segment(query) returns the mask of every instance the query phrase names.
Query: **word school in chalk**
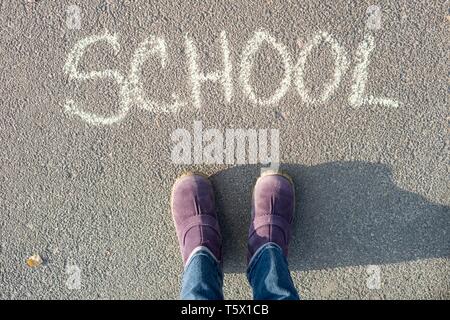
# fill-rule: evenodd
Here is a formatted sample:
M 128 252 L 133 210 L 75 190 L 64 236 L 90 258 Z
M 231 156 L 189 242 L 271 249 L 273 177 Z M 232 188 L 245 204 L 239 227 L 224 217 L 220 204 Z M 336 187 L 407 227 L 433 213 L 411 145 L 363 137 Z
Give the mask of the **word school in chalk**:
M 113 69 L 93 70 L 88 72 L 80 71 L 79 64 L 89 47 L 101 42 L 109 44 L 117 55 L 121 48 L 118 35 L 106 31 L 102 34 L 89 36 L 78 41 L 68 55 L 63 71 L 68 75 L 69 81 L 89 81 L 105 79 L 115 81 L 119 90 L 119 111 L 109 116 L 100 115 L 84 110 L 82 105 L 73 99 L 67 99 L 64 106 L 66 111 L 93 125 L 109 125 L 120 122 L 126 117 L 132 106 L 136 106 L 152 112 L 175 112 L 190 103 L 196 108 L 202 108 L 202 86 L 209 82 L 220 86 L 223 90 L 223 100 L 229 105 L 236 90 L 232 77 L 233 66 L 230 56 L 230 45 L 226 31 L 221 31 L 219 39 L 223 67 L 215 72 L 205 73 L 202 69 L 196 43 L 189 35 L 185 36 L 185 47 L 187 66 L 189 71 L 188 78 L 191 94 L 191 101 L 181 101 L 177 92 L 172 92 L 172 102 L 158 101 L 150 99 L 151 93 L 144 92 L 141 76 L 142 67 L 150 56 L 156 56 L 164 70 L 168 63 L 168 47 L 164 38 L 151 35 L 139 44 L 132 58 L 128 75 L 124 75 L 120 70 Z M 320 32 L 314 35 L 301 51 L 295 63 L 287 47 L 266 31 L 261 30 L 254 32 L 243 48 L 240 59 L 238 83 L 244 96 L 255 105 L 264 106 L 277 105 L 293 85 L 304 103 L 313 104 L 323 104 L 329 101 L 336 91 L 349 68 L 349 59 L 346 51 L 332 35 L 326 32 Z M 351 88 L 348 98 L 349 106 L 360 107 L 364 105 L 378 105 L 388 107 L 397 107 L 400 103 L 392 99 L 367 93 L 368 70 L 373 52 L 376 46 L 373 34 L 367 33 L 355 51 Z M 256 54 L 264 42 L 270 45 L 276 52 L 283 66 L 284 74 L 275 91 L 269 96 L 264 98 L 257 95 L 250 80 L 254 67 Z M 328 44 L 330 54 L 334 60 L 334 74 L 322 87 L 319 97 L 312 97 L 305 84 L 305 66 L 310 53 L 323 43 Z

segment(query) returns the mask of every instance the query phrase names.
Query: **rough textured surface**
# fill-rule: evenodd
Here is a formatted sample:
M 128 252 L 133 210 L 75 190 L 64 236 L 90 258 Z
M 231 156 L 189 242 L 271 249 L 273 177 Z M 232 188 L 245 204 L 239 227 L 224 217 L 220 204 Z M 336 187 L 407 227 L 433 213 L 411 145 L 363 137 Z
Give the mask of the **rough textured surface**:
M 448 130 L 448 15 L 446 1 L 377 1 L 382 10 L 382 28 L 370 32 L 366 27 L 366 9 L 373 3 L 368 1 L 178 1 L 20 1 L 0 1 L 0 186 L 0 298 L 178 298 L 182 264 L 169 211 L 169 194 L 174 179 L 183 171 L 197 168 L 214 176 L 225 243 L 225 293 L 227 298 L 251 298 L 250 290 L 245 281 L 245 241 L 248 228 L 251 186 L 259 171 L 260 165 L 175 165 L 171 160 L 171 134 L 177 127 L 192 130 L 193 120 L 202 120 L 205 128 L 279 128 L 281 159 L 297 185 L 298 207 L 290 260 L 293 276 L 303 298 L 450 299 L 450 204 Z M 303 102 L 293 85 L 278 104 L 270 106 L 255 106 L 246 98 L 238 81 L 241 52 L 255 31 L 264 28 L 287 47 L 295 62 L 303 45 L 320 30 L 329 32 L 347 51 L 349 69 L 329 103 L 314 105 Z M 93 126 L 64 111 L 63 105 L 68 97 L 84 103 L 86 110 L 106 115 L 116 112 L 119 98 L 117 86 L 111 81 L 69 82 L 63 68 L 69 53 L 78 40 L 107 30 L 118 33 L 121 48 L 117 54 L 107 45 L 100 44 L 88 49 L 79 67 L 86 71 L 115 68 L 127 75 L 136 46 L 151 34 L 166 38 L 169 59 L 165 70 L 154 56 L 144 65 L 142 75 L 145 91 L 154 98 L 166 102 L 175 90 L 187 104 L 176 114 L 149 112 L 133 106 L 123 122 L 109 126 Z M 218 40 L 221 30 L 227 30 L 233 67 L 234 92 L 231 103 L 225 103 L 223 88 L 218 84 L 203 84 L 201 109 L 194 108 L 191 99 L 184 42 L 186 32 L 195 40 L 203 70 L 212 71 L 222 68 Z M 368 73 L 367 92 L 400 101 L 398 109 L 373 104 L 354 108 L 348 102 L 356 49 L 368 31 L 373 34 L 376 43 Z M 275 51 L 265 46 L 257 55 L 252 80 L 257 96 L 269 96 L 276 89 L 284 72 Z M 315 93 L 333 72 L 333 61 L 327 51 L 315 50 L 308 60 L 306 71 L 307 86 Z M 78 4 L 82 11 L 81 30 L 67 29 L 65 12 L 70 4 Z M 70 291 L 66 284 L 68 264 L 81 267 L 81 289 Z M 367 287 L 368 265 L 380 266 L 381 288 L 371 290 Z M 44 259 L 43 267 L 28 269 L 24 260 L 36 252 Z

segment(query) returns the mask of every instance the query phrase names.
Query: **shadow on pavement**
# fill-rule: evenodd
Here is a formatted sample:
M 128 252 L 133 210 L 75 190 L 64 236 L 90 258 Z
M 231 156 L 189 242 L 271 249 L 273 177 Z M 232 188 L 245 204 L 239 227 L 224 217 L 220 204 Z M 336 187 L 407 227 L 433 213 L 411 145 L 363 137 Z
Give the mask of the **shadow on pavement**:
M 291 164 L 282 165 L 281 169 L 293 177 L 296 187 L 296 214 L 290 250 L 289 262 L 291 270 L 307 270 L 360 265 L 391 263 L 446 256 L 450 256 L 450 207 L 433 203 L 421 196 L 404 190 L 396 186 L 389 168 L 385 165 L 354 161 L 356 162 L 334 162 L 312 166 L 306 166 Z M 212 177 L 216 193 L 220 222 L 224 239 L 224 272 L 246 272 L 246 252 L 247 232 L 250 221 L 250 206 L 252 187 L 261 170 L 259 165 L 244 165 L 222 171 Z

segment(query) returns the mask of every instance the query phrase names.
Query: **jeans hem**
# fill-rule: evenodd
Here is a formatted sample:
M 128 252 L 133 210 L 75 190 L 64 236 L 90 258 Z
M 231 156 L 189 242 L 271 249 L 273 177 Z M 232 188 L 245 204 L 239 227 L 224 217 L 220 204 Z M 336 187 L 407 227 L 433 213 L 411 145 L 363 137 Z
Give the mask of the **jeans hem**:
M 269 247 L 278 249 L 283 254 L 281 247 L 277 244 L 273 242 L 268 242 L 256 250 L 258 251 L 255 252 L 250 260 L 249 264 L 247 268 L 247 277 L 250 282 L 251 276 L 252 273 L 255 266 L 259 260 L 263 252 L 264 251 Z
M 186 269 L 191 262 L 194 257 L 198 254 L 202 253 L 206 253 L 215 261 L 218 266 L 220 266 L 220 262 L 214 255 L 211 251 L 210 249 L 205 246 L 199 246 L 193 249 L 193 250 L 189 256 L 184 267 L 184 270 L 187 270 Z

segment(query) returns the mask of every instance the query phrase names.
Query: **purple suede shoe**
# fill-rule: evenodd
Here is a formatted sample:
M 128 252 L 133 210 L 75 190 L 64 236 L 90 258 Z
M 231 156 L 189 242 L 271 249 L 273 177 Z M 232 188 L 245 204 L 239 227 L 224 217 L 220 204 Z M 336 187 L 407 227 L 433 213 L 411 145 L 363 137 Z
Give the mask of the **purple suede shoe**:
M 172 191 L 171 204 L 172 215 L 174 220 L 184 265 L 188 262 L 189 257 L 196 248 L 205 247 L 212 253 L 219 263 L 222 261 L 222 244 L 220 230 L 217 218 L 213 190 L 211 182 L 204 176 L 199 174 L 189 173 L 177 179 L 174 184 Z
M 293 182 L 289 176 L 273 172 L 266 172 L 257 180 L 253 190 L 252 207 L 252 221 L 250 226 L 248 244 L 248 260 L 249 262 L 260 247 L 269 242 L 277 244 L 282 250 L 286 258 L 288 254 L 288 247 L 294 215 L 295 201 L 295 194 Z

